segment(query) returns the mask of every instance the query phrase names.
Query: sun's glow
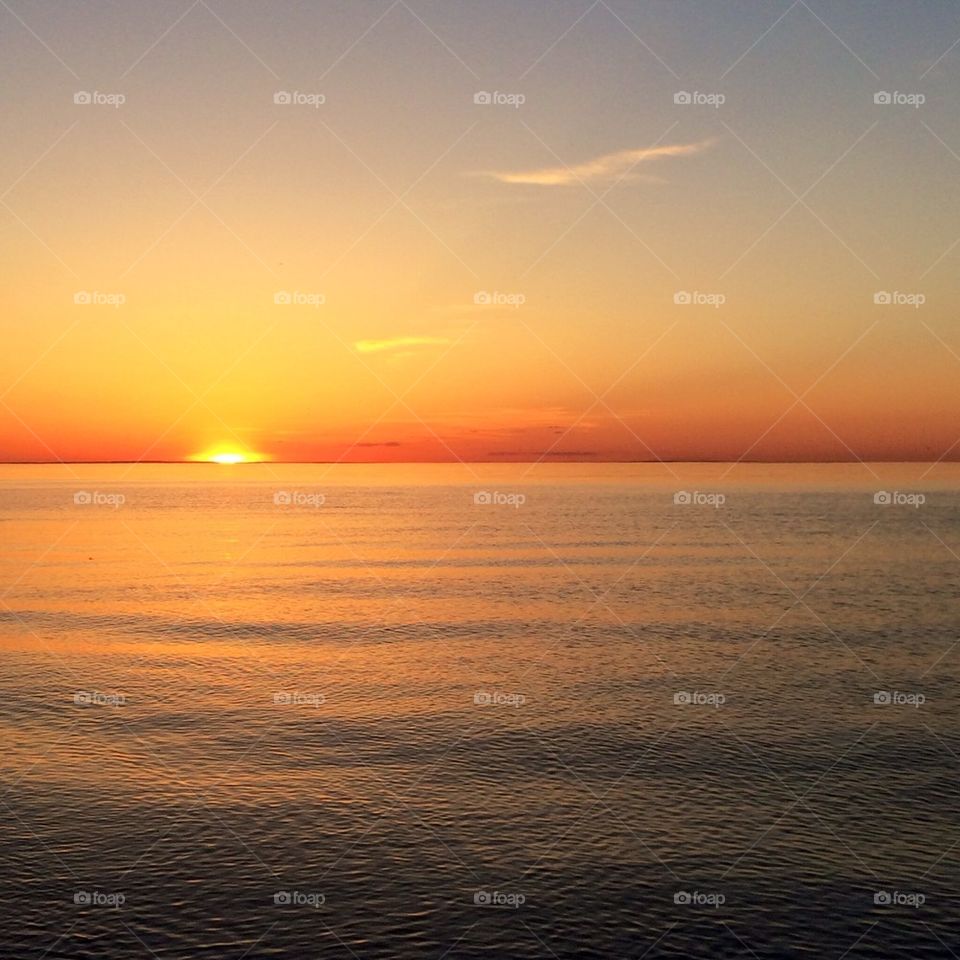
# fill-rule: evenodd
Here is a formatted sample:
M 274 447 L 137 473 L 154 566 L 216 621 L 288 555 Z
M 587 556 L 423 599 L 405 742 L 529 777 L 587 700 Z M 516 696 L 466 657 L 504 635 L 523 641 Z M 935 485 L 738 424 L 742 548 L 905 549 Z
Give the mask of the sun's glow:
M 259 454 L 232 448 L 217 447 L 192 455 L 189 459 L 195 462 L 203 462 L 229 465 L 262 461 L 267 458 Z

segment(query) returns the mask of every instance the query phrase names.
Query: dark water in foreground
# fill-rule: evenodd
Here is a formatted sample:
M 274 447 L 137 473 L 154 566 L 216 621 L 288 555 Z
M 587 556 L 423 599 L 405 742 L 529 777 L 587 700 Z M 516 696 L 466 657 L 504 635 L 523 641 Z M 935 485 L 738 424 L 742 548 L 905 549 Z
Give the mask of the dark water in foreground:
M 960 735 L 957 678 L 960 655 L 960 472 L 955 468 L 859 467 L 727 468 L 551 466 L 525 475 L 525 469 L 213 467 L 5 468 L 0 476 L 0 727 L 2 731 L 0 957 L 23 958 L 556 958 L 725 957 L 946 958 L 960 951 Z M 882 489 L 902 502 L 874 503 Z

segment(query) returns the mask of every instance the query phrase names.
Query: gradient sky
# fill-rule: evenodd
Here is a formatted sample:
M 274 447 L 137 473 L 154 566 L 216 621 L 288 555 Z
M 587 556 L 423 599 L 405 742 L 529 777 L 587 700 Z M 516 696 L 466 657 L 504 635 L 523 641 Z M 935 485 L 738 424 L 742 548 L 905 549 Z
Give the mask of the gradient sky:
M 960 353 L 956 291 L 960 250 L 960 6 L 950 0 L 809 2 L 351 0 L 327 2 L 5 0 L 0 6 L 0 259 L 0 460 L 183 459 L 230 450 L 289 460 L 540 459 L 960 459 Z M 324 95 L 323 105 L 273 103 L 277 91 Z M 874 103 L 877 91 L 924 95 L 923 105 Z M 674 103 L 679 91 L 724 95 L 723 105 Z M 123 105 L 73 103 L 77 91 L 125 96 Z M 480 90 L 526 98 L 522 105 L 473 103 Z M 874 303 L 878 291 L 922 298 L 922 305 Z M 724 303 L 674 303 L 685 292 Z

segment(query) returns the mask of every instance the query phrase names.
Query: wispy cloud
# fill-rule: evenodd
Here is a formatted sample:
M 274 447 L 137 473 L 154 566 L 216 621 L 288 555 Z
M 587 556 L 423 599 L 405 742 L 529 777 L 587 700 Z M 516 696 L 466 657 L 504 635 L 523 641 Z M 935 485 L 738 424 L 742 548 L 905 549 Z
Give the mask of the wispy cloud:
M 480 174 L 508 184 L 530 184 L 544 186 L 559 186 L 595 180 L 611 180 L 621 177 L 630 179 L 637 175 L 632 173 L 633 168 L 651 160 L 666 157 L 686 156 L 698 153 L 710 146 L 715 141 L 706 140 L 688 144 L 676 144 L 624 150 L 604 155 L 575 165 L 550 167 L 540 169 L 514 172 L 500 171 L 487 171 Z
M 403 349 L 407 349 L 425 346 L 445 345 L 452 342 L 446 338 L 422 336 L 408 336 L 389 339 L 377 340 L 362 340 L 354 343 L 355 349 L 362 353 L 370 353 Z

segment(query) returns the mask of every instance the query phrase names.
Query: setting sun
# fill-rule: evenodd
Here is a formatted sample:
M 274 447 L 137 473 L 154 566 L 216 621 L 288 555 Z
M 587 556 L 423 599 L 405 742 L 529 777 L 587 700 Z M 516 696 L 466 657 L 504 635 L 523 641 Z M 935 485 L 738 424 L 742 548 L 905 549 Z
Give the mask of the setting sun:
M 232 449 L 216 448 L 193 455 L 189 459 L 195 462 L 201 462 L 223 464 L 234 464 L 254 462 L 259 462 L 266 458 L 261 455 L 254 453 Z

